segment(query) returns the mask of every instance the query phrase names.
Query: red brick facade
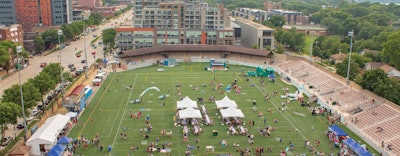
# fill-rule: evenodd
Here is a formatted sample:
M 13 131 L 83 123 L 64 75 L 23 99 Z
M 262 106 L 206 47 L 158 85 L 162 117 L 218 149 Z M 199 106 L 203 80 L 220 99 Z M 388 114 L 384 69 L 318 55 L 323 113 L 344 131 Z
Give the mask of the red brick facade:
M 15 24 L 7 27 L 3 26 L 0 26 L 0 41 L 9 40 L 13 42 L 18 44 L 19 45 L 23 45 L 23 41 L 22 26 L 19 24 Z
M 20 23 L 22 26 L 24 31 L 30 31 L 32 27 L 36 26 L 38 23 L 42 23 L 43 26 L 50 26 L 52 25 L 51 12 L 51 5 L 50 0 L 30 0 L 29 1 L 25 0 L 15 0 L 15 4 L 16 12 L 17 23 Z M 40 16 L 42 20 L 41 22 L 40 20 Z M 40 1 L 40 7 L 39 5 L 39 1 Z

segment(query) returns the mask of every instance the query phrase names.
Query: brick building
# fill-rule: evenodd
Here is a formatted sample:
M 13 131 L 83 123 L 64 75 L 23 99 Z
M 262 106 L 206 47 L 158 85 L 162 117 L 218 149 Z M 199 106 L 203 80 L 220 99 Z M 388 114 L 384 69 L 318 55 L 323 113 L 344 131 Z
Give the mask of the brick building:
M 1 25 L 0 26 L 0 41 L 9 40 L 13 42 L 18 44 L 19 45 L 23 45 L 23 41 L 22 26 L 19 24 L 14 24 L 9 26 Z
M 51 26 L 52 24 L 51 11 L 51 4 L 50 0 L 33 0 L 29 1 L 23 0 L 15 0 L 16 18 L 18 23 L 22 25 L 24 31 L 30 31 L 32 27 L 44 25 L 42 26 Z

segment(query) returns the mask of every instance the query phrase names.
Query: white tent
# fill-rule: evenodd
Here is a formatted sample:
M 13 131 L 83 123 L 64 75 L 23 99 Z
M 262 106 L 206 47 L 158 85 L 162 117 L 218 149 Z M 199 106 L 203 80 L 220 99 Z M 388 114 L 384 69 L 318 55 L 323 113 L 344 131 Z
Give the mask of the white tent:
M 77 117 L 78 114 L 75 112 L 69 112 L 64 115 L 71 117 L 69 118 L 73 118 Z
M 31 146 L 31 155 L 39 155 L 41 154 L 40 149 L 40 145 L 44 145 L 45 150 L 50 150 L 57 142 L 57 137 L 62 130 L 68 122 L 70 119 L 70 117 L 65 115 L 59 114 L 56 115 L 51 117 L 47 119 L 43 125 L 32 135 L 26 143 L 27 146 Z
M 234 106 L 232 107 L 237 108 L 237 106 L 236 102 L 230 99 L 228 98 L 230 97 L 225 96 L 224 98 L 220 100 L 216 100 L 215 102 L 217 106 L 217 109 L 229 107 Z
M 202 116 L 200 112 L 200 110 L 197 110 L 191 107 L 189 107 L 187 108 L 179 111 L 179 115 L 180 119 L 193 118 L 202 118 Z
M 177 101 L 177 109 L 181 109 L 190 107 L 194 108 L 198 108 L 197 103 L 198 102 L 191 100 L 187 95 L 185 98 L 180 101 Z
M 225 109 L 221 109 L 220 112 L 223 118 L 236 117 L 240 118 L 244 118 L 244 115 L 241 110 L 233 107 L 229 107 Z

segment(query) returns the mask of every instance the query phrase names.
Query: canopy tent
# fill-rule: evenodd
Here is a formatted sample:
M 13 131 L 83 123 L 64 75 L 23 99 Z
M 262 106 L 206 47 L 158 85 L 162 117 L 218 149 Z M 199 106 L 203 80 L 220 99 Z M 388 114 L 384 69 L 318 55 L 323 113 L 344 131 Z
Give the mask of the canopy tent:
M 72 139 L 65 136 L 61 137 L 57 142 L 57 144 L 69 144 L 70 143 Z
M 77 117 L 78 113 L 77 115 L 77 112 L 69 112 L 64 115 L 71 117 L 69 118 L 73 118 Z
M 65 115 L 59 114 L 57 114 L 47 119 L 43 125 L 32 135 L 26 143 L 27 146 L 31 146 L 31 154 L 34 155 L 40 155 L 41 151 L 40 150 L 40 145 L 44 145 L 45 150 L 49 150 L 56 144 L 57 138 L 57 137 L 62 130 L 69 121 L 70 117 Z
M 244 118 L 244 115 L 241 110 L 233 107 L 229 107 L 225 109 L 221 109 L 220 112 L 223 118 L 236 117 L 240 118 Z
M 179 115 L 180 119 L 193 118 L 202 118 L 202 116 L 200 112 L 200 110 L 197 110 L 191 107 L 189 107 L 187 108 L 179 111 Z
M 220 100 L 216 100 L 215 102 L 217 106 L 217 109 L 229 107 L 234 106 L 232 107 L 237 108 L 237 106 L 236 102 L 228 98 L 230 97 L 226 96 L 224 98 Z
M 53 147 L 49 152 L 47 155 L 48 156 L 61 156 L 63 153 L 66 147 L 63 145 L 59 144 L 54 146 Z
M 177 109 L 181 109 L 190 107 L 194 108 L 198 108 L 197 103 L 198 102 L 191 100 L 187 95 L 185 98 L 180 101 L 177 101 Z
M 348 134 L 342 130 L 339 126 L 335 125 L 331 126 L 329 126 L 329 130 L 334 132 L 337 136 L 347 136 Z
M 366 149 L 361 146 L 351 138 L 349 138 L 343 141 L 349 148 L 350 148 L 359 156 L 371 156 L 373 155 L 366 150 Z

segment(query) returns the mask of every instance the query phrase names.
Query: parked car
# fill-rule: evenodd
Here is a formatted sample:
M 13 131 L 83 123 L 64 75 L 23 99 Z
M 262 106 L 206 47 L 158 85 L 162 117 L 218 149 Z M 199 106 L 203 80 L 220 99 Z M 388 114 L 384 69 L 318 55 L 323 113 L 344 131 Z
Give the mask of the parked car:
M 81 63 L 86 63 L 86 60 L 81 60 Z
M 16 127 L 18 128 L 16 129 L 23 129 L 25 126 L 23 122 L 19 123 L 18 123 Z
M 69 65 L 68 63 L 68 68 L 70 68 L 74 67 L 74 64 L 70 63 Z
M 93 34 L 93 37 L 97 37 L 97 34 Z
M 31 115 L 29 116 L 36 116 L 39 112 L 38 108 L 34 108 L 36 109 L 31 110 Z
M 70 70 L 70 72 L 72 72 L 76 71 L 76 67 L 71 67 Z
M 48 65 L 47 64 L 46 62 L 42 62 L 40 65 L 40 67 L 44 67 Z
M 13 141 L 13 137 L 11 136 L 8 136 L 4 137 L 1 141 L 1 146 L 6 146 Z
M 45 106 L 41 103 L 37 105 L 37 109 L 42 111 L 43 109 L 44 111 Z

